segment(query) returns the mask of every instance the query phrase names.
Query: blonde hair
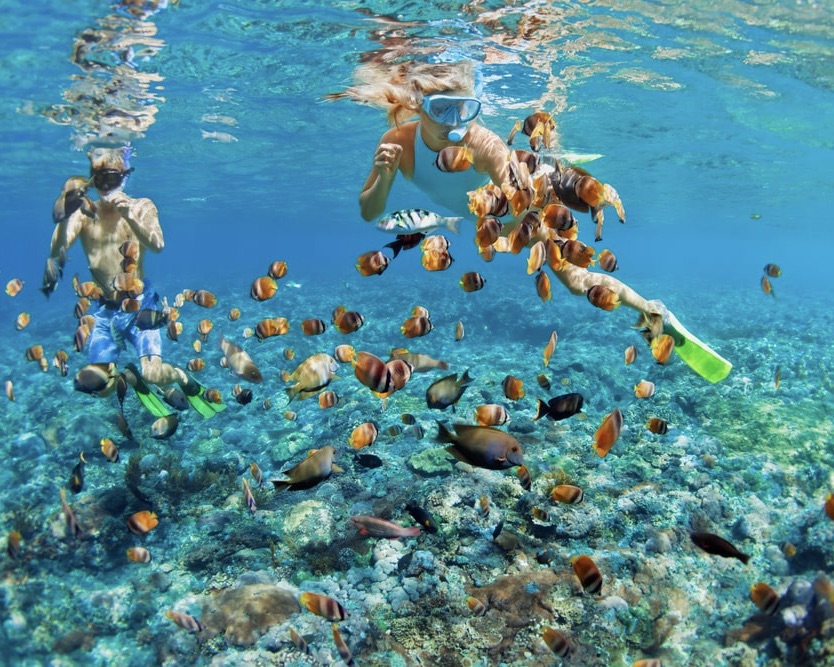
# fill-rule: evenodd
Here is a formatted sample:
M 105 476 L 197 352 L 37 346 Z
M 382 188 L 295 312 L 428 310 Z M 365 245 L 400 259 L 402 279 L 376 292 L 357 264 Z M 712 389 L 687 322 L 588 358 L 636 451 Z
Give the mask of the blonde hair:
M 325 100 L 348 99 L 385 110 L 389 124 L 398 125 L 419 113 L 425 96 L 445 92 L 454 92 L 466 95 L 475 95 L 474 74 L 474 62 L 462 61 L 454 63 L 427 63 L 408 61 L 394 64 L 370 63 L 360 65 L 354 72 L 355 83 L 343 92 L 326 95 Z

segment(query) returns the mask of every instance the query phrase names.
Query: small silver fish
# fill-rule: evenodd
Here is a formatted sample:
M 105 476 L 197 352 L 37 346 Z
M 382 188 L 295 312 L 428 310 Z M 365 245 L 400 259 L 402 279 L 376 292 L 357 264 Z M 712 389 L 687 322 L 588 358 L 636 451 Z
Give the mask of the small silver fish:
M 207 131 L 201 129 L 201 138 L 204 140 L 208 140 L 221 143 L 229 143 L 238 142 L 238 138 L 229 133 L 217 131 Z
M 380 231 L 398 234 L 405 234 L 419 232 L 424 233 L 441 228 L 445 228 L 458 234 L 458 224 L 462 217 L 445 217 L 424 209 L 404 209 L 387 214 L 377 221 L 376 226 Z

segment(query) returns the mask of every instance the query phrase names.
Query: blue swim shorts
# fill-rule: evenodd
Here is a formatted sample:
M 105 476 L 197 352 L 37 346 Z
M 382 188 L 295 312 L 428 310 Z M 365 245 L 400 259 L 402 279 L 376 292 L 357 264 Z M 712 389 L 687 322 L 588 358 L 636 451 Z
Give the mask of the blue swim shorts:
M 161 338 L 160 329 L 139 329 L 135 324 L 137 313 L 125 313 L 117 304 L 109 302 L 101 302 L 98 310 L 94 313 L 95 323 L 88 340 L 88 363 L 95 364 L 117 363 L 121 350 L 126 349 L 126 342 L 130 342 L 137 351 L 140 358 L 148 356 L 161 356 Z M 151 286 L 149 281 L 145 280 L 143 293 L 138 297 L 142 309 L 159 309 L 159 296 Z

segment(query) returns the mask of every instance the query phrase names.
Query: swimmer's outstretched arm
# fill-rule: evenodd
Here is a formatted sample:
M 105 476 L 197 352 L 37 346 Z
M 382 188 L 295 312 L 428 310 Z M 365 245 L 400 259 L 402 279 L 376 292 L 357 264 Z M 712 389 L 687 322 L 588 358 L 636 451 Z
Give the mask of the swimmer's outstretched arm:
M 66 219 L 56 224 L 52 236 L 50 246 L 50 257 L 57 258 L 62 250 L 67 251 L 79 236 L 85 222 L 91 220 L 80 208 Z
M 647 300 L 626 284 L 609 275 L 589 271 L 580 267 L 570 265 L 555 273 L 558 280 L 568 288 L 570 292 L 576 295 L 585 295 L 592 286 L 601 285 L 615 292 L 618 296 L 621 303 L 641 313 L 649 315 L 661 315 L 656 304 Z

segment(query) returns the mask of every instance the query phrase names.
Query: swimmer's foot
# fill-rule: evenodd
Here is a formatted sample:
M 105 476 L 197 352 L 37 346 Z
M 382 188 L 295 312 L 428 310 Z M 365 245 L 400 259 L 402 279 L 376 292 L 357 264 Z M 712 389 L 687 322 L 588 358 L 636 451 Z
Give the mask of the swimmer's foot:
M 205 396 L 205 387 L 203 386 L 192 377 L 182 371 L 186 381 L 179 383 L 189 403 L 203 418 L 207 419 L 226 409 L 225 403 L 215 403 L 208 400 Z
M 140 402 L 147 411 L 156 418 L 165 417 L 172 414 L 173 412 L 162 399 L 153 390 L 144 380 L 138 368 L 132 363 L 128 363 L 125 367 L 125 376 L 128 383 L 133 387 Z
M 732 364 L 687 330 L 665 306 L 661 301 L 655 300 L 649 302 L 653 312 L 642 315 L 645 320 L 656 327 L 660 323 L 661 331 L 673 337 L 675 341 L 675 351 L 689 367 L 709 382 L 715 383 L 725 379 L 732 369 Z

